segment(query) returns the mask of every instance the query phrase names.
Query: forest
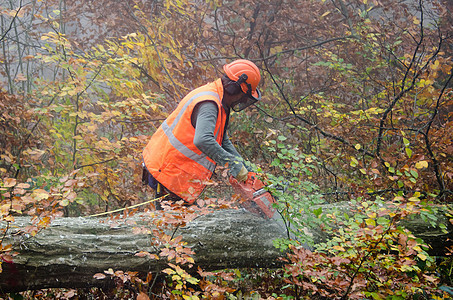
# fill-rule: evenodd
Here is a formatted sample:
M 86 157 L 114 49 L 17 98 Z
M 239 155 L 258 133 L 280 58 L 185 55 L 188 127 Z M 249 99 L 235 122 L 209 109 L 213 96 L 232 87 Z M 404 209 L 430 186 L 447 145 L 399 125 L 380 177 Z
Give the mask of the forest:
M 0 299 L 429 299 L 453 299 L 453 15 L 452 0 L 204 0 L 96 0 L 0 0 L 0 279 Z M 235 147 L 265 182 L 286 186 L 286 190 L 269 189 L 278 200 L 275 205 L 290 235 L 271 241 L 278 254 L 272 267 L 234 267 L 214 270 L 197 263 L 196 250 L 175 229 L 189 227 L 199 216 L 235 217 L 239 201 L 229 185 L 226 169 L 220 165 L 195 205 L 166 207 L 156 212 L 151 191 L 142 184 L 142 150 L 153 133 L 189 91 L 223 76 L 222 66 L 240 57 L 254 62 L 260 68 L 262 101 L 244 111 L 231 113 L 228 133 Z M 45 235 L 53 223 L 82 217 L 101 222 L 113 221 L 126 224 L 138 215 L 144 216 L 141 225 L 131 226 L 130 236 L 141 234 L 149 236 L 148 245 L 130 256 L 153 263 L 162 262 L 162 268 L 143 273 L 120 262 L 87 275 L 94 280 L 84 286 L 45 286 L 21 290 L 9 288 L 24 246 L 10 241 L 20 239 L 32 242 Z M 416 219 L 438 232 L 442 239 L 435 246 L 415 233 L 406 222 Z M 329 238 L 318 241 L 310 232 L 320 232 Z M 262 220 L 247 226 L 268 226 Z M 28 217 L 29 224 L 18 221 Z

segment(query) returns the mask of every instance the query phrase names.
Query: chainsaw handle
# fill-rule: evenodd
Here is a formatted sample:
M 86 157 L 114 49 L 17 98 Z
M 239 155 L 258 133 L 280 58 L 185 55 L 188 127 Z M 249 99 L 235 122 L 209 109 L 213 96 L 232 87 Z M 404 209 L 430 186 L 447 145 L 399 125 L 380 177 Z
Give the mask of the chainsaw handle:
M 256 177 L 256 173 L 252 172 L 248 172 L 247 177 L 248 178 L 244 181 L 241 181 L 237 180 L 234 176 L 230 176 L 229 180 L 230 184 L 248 184 L 252 184 L 254 181 Z

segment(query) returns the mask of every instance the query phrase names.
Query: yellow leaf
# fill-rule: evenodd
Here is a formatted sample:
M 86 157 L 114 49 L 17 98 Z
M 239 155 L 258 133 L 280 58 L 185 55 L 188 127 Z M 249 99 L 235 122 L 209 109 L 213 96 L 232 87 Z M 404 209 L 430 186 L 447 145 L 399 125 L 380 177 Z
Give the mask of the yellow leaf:
M 419 253 L 418 252 L 417 257 L 424 261 L 428 258 L 427 257 L 426 255 L 422 253 Z
M 39 201 L 40 200 L 47 199 L 51 196 L 50 195 L 46 190 L 42 189 L 35 189 L 33 192 L 32 197 L 37 200 Z
M 374 213 L 371 213 L 367 214 L 370 218 L 375 219 L 376 217 L 376 213 L 372 212 Z
M 325 12 L 325 13 L 320 16 L 323 17 L 324 17 L 328 15 L 329 13 L 330 15 L 330 11 L 329 11 Z
M 413 19 L 413 23 L 416 25 L 420 24 L 420 20 L 416 17 L 414 15 Z
M 438 69 L 440 64 L 438 60 L 437 60 L 431 65 L 431 69 L 433 70 L 437 70 Z
M 9 222 L 13 222 L 15 221 L 14 216 L 9 215 L 9 216 L 4 217 L 3 220 L 4 221 Z
M 172 276 L 172 280 L 175 281 L 177 281 L 181 279 L 181 277 L 180 276 L 175 274 L 175 275 Z
M 360 144 L 356 144 L 355 147 L 355 149 L 360 150 L 361 149 L 361 145 Z
M 350 166 L 352 167 L 356 167 L 358 164 L 358 162 L 356 158 L 352 157 L 351 158 Z
M 0 213 L 3 214 L 7 214 L 11 206 L 10 204 L 3 204 L 0 208 Z
M 114 273 L 113 269 L 112 268 L 108 268 L 110 269 L 104 271 L 105 274 L 113 275 Z
M 346 251 L 342 246 L 337 245 L 332 247 L 334 250 L 343 251 L 343 252 Z
M 278 46 L 274 47 L 270 49 L 270 53 L 271 55 L 282 52 L 283 48 L 282 46 Z
M 415 166 L 417 169 L 421 169 L 429 167 L 428 166 L 428 162 L 426 161 L 420 161 L 418 162 L 417 162 Z
M 376 223 L 374 219 L 368 218 L 370 219 L 367 219 L 365 220 L 366 224 L 373 227 L 376 226 Z
M 169 268 L 167 268 L 162 271 L 163 272 L 167 274 L 171 275 L 177 273 L 175 271 Z

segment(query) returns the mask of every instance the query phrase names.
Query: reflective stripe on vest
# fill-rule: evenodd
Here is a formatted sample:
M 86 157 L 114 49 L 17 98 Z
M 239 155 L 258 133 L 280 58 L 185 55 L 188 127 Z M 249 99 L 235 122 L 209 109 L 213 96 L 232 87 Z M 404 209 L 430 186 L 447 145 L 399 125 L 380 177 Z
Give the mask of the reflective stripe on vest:
M 194 161 L 204 167 L 211 172 L 214 172 L 215 168 L 215 164 L 207 159 L 206 155 L 202 153 L 198 154 L 190 149 L 176 138 L 176 137 L 173 133 L 173 129 L 174 129 L 189 105 L 197 98 L 207 95 L 214 96 L 220 101 L 219 94 L 209 91 L 205 91 L 197 94 L 192 97 L 187 101 L 174 120 L 171 126 L 169 126 L 166 119 L 162 124 L 163 131 L 167 137 L 171 145 L 183 155 L 189 159 Z

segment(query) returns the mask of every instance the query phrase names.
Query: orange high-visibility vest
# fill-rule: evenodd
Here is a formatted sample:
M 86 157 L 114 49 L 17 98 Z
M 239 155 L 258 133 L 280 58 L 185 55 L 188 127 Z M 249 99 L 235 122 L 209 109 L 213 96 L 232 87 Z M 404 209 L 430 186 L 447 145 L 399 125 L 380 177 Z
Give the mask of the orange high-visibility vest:
M 191 120 L 191 116 L 196 104 L 205 101 L 212 101 L 216 103 L 218 107 L 218 115 L 214 133 L 215 140 L 221 145 L 223 138 L 226 122 L 227 114 L 222 106 L 223 90 L 221 79 L 219 79 L 214 82 L 207 84 L 192 91 L 186 96 L 182 100 L 174 111 L 170 114 L 153 135 L 143 152 L 144 164 L 153 177 L 170 191 L 190 203 L 193 203 L 203 190 L 206 184 L 204 183 L 211 177 L 216 165 L 214 161 L 201 152 L 193 143 L 195 133 L 195 129 L 192 125 Z

